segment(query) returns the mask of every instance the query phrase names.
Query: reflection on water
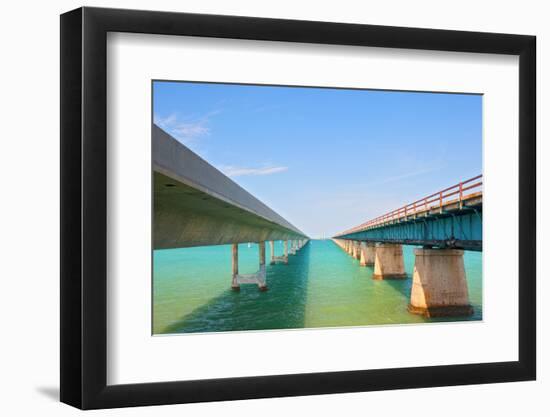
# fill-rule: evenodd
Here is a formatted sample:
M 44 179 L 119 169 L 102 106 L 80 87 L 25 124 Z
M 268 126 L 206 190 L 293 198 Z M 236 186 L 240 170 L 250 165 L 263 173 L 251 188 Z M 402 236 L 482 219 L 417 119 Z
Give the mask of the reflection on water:
M 403 246 L 405 266 L 409 278 L 405 280 L 372 280 L 373 267 L 359 267 L 359 261 L 353 259 L 330 240 L 313 240 L 294 256 L 290 256 L 288 265 L 267 265 L 268 292 L 260 292 L 255 285 L 242 285 L 240 292 L 231 291 L 231 247 L 227 245 L 154 251 L 153 333 L 158 334 L 167 333 L 214 332 L 237 330 L 285 329 L 292 328 L 414 323 L 441 321 L 480 320 L 482 316 L 482 253 L 465 252 L 465 264 L 471 302 L 474 308 L 474 315 L 466 318 L 446 318 L 428 319 L 408 313 L 407 306 L 409 301 L 414 261 L 414 247 Z M 253 273 L 258 267 L 258 245 L 240 244 L 239 249 L 239 269 L 241 273 Z M 282 254 L 283 247 L 281 242 L 276 242 L 276 255 Z M 269 245 L 265 246 L 269 260 Z

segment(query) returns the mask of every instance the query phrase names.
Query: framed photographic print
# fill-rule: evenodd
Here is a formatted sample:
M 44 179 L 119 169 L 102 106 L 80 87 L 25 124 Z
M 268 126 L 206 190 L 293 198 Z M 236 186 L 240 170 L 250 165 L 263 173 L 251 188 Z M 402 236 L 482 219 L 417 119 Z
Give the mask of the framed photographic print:
M 535 40 L 532 36 L 145 11 L 83 8 L 61 15 L 61 401 L 85 409 L 531 380 L 536 376 L 535 257 Z

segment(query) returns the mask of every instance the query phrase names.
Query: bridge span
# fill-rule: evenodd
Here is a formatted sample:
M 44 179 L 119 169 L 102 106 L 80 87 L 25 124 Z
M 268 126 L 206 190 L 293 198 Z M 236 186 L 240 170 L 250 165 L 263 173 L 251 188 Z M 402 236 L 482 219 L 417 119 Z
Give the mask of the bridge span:
M 441 316 L 459 316 L 472 314 L 472 309 L 468 297 L 468 291 L 463 258 L 464 250 L 482 251 L 482 205 L 483 201 L 482 176 L 479 175 L 418 200 L 337 234 L 333 238 L 334 242 L 349 254 L 360 261 L 360 266 L 374 266 L 373 279 L 407 279 L 404 267 L 402 245 L 414 245 L 423 247 L 415 250 L 415 261 L 409 311 L 430 317 Z
M 271 263 L 288 263 L 288 256 L 294 254 L 308 242 L 308 237 L 292 224 L 156 125 L 152 126 L 152 134 L 154 218 L 153 249 L 163 249 L 213 245 L 232 244 L 232 288 L 238 290 L 241 284 L 257 284 L 260 290 L 267 290 L 265 264 L 265 241 L 270 242 Z M 259 248 L 259 270 L 254 274 L 239 274 L 238 265 L 238 243 L 258 242 Z M 284 244 L 284 254 L 275 257 L 274 240 L 282 240 Z

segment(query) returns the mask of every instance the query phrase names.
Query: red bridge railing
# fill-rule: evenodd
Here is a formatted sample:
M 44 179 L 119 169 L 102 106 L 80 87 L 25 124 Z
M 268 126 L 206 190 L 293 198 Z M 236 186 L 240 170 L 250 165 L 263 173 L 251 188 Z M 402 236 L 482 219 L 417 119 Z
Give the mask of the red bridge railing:
M 404 218 L 435 209 L 442 211 L 444 206 L 453 202 L 457 202 L 462 209 L 463 201 L 482 191 L 482 174 L 464 181 L 406 205 L 340 233 L 339 236 L 376 227 L 391 221 L 395 221 Z

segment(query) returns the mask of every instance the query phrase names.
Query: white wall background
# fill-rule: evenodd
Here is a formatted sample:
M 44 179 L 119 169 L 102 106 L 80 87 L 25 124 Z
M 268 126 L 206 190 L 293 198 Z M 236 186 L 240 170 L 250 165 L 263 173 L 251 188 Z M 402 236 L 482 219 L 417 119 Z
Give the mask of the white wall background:
M 59 14 L 83 4 L 76 1 L 62 0 L 54 3 L 31 1 L 3 4 L 0 42 L 2 46 L 0 105 L 3 128 L 0 147 L 0 175 L 2 198 L 0 205 L 1 285 L 0 312 L 2 331 L 0 350 L 0 410 L 3 415 L 76 415 L 78 411 L 57 402 L 58 390 L 59 218 Z M 282 0 L 263 2 L 248 0 L 189 0 L 185 2 L 163 0 L 87 1 L 90 6 L 117 7 L 334 21 L 388 25 L 533 34 L 538 36 L 538 134 L 539 286 L 539 340 L 539 377 L 537 382 L 291 398 L 99 411 L 93 415 L 180 415 L 215 416 L 249 415 L 276 416 L 304 413 L 325 416 L 337 414 L 354 415 L 460 416 L 471 415 L 549 415 L 550 367 L 547 355 L 550 343 L 550 303 L 543 302 L 550 290 L 543 257 L 550 249 L 550 221 L 542 213 L 550 211 L 550 193 L 546 185 L 550 175 L 550 165 L 542 166 L 550 157 L 550 148 L 542 139 L 548 134 L 549 124 L 543 118 L 550 93 L 550 85 L 543 73 L 550 73 L 550 28 L 544 2 L 527 0 L 510 2 L 465 0 L 461 2 L 415 1 L 356 2 L 344 0 L 333 2 Z

